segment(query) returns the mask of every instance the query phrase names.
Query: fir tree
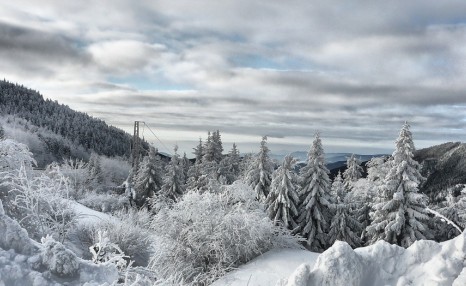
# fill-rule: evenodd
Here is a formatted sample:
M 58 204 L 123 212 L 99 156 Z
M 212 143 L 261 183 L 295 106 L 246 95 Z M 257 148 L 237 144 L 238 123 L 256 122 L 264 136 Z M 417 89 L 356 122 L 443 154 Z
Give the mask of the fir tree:
M 343 175 L 345 188 L 347 191 L 351 191 L 352 187 L 352 183 L 356 181 L 362 177 L 363 168 L 360 166 L 361 162 L 358 158 L 356 158 L 355 154 L 352 154 L 347 160 L 347 169 L 344 171 Z
M 180 162 L 180 166 L 182 171 L 183 176 L 182 180 L 183 184 L 186 184 L 187 180 L 188 180 L 189 176 L 188 177 L 189 170 L 191 166 L 192 165 L 190 161 L 187 157 L 185 152 L 184 152 Z
M 226 184 L 231 184 L 238 179 L 238 178 L 240 174 L 240 159 L 239 152 L 235 143 L 233 143 L 233 146 L 231 150 L 227 156 L 220 162 L 219 171 L 221 177 L 223 177 Z
M 301 202 L 299 208 L 299 214 L 298 222 L 301 228 L 301 235 L 306 238 L 307 246 L 314 251 L 323 251 L 327 245 L 327 238 L 326 234 L 329 227 L 331 214 L 330 205 L 331 200 L 330 191 L 330 180 L 328 176 L 329 172 L 325 165 L 324 152 L 319 134 L 317 134 L 308 155 L 307 165 L 301 169 L 300 176 L 300 183 L 299 194 L 301 198 Z
M 413 154 L 415 150 L 409 126 L 406 122 L 401 130 L 398 138 L 396 141 L 396 149 L 393 154 L 392 166 L 385 179 L 380 191 L 380 203 L 374 204 L 373 222 L 367 228 L 368 234 L 372 243 L 382 239 L 390 243 L 397 244 L 404 247 L 408 247 L 418 239 L 425 239 L 427 234 L 427 228 L 426 224 L 428 217 L 426 210 L 427 197 L 423 194 L 419 193 L 419 185 L 423 178 L 419 171 L 420 167 L 418 163 L 413 159 Z
M 201 137 L 200 139 L 199 137 L 199 145 L 198 143 L 197 147 L 193 148 L 194 152 L 193 153 L 195 156 L 195 164 L 200 164 L 204 155 L 204 148 Z
M 223 147 L 219 130 L 217 130 L 213 132 L 212 137 L 213 158 L 213 161 L 217 162 L 215 163 L 220 163 L 223 157 L 222 152 L 223 154 Z
M 342 176 L 340 170 L 337 175 L 334 179 L 332 183 L 332 188 L 331 186 L 332 193 L 332 197 L 334 202 L 335 202 L 339 199 L 338 198 L 344 199 L 346 194 L 345 192 L 345 188 Z
M 134 185 L 136 192 L 136 198 L 133 198 L 140 207 L 145 203 L 147 199 L 155 196 L 160 190 L 163 184 L 163 175 L 161 167 L 161 161 L 158 155 L 158 150 L 150 146 L 149 156 L 145 156 L 138 170 L 134 180 Z
M 292 171 L 293 167 L 296 162 L 291 155 L 287 155 L 284 160 L 282 166 L 277 169 L 273 174 L 270 192 L 266 200 L 267 212 L 271 220 L 293 230 L 298 226 L 295 220 L 298 214 L 299 197 L 297 191 L 297 177 Z
M 203 156 L 202 161 L 205 162 L 210 162 L 214 161 L 215 155 L 215 150 L 214 146 L 213 137 L 209 130 L 208 135 L 208 136 L 203 148 Z
M 331 221 L 330 230 L 328 234 L 330 244 L 332 244 L 337 240 L 346 242 L 353 248 L 361 246 L 361 240 L 357 233 L 360 232 L 361 225 L 351 214 L 350 210 L 350 205 L 343 202 L 339 200 L 333 207 L 335 209 L 335 213 Z
M 166 167 L 166 175 L 164 179 L 164 184 L 162 187 L 162 195 L 169 199 L 173 201 L 177 201 L 184 193 L 184 189 L 185 187 L 182 182 L 182 171 L 180 167 L 180 160 L 179 156 L 177 152 L 178 148 L 179 147 L 175 146 L 173 155 L 170 162 Z
M 251 186 L 254 190 L 256 194 L 256 199 L 264 203 L 268 195 L 270 188 L 271 181 L 274 168 L 273 164 L 269 156 L 269 150 L 267 146 L 267 137 L 265 136 L 262 138 L 260 150 L 254 161 L 252 163 L 249 169 L 246 179 L 247 184 Z

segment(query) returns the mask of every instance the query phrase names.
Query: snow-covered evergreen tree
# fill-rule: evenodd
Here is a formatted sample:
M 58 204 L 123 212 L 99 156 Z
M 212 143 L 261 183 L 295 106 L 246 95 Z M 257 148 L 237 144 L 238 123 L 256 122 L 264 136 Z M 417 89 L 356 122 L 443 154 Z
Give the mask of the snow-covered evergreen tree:
M 201 137 L 200 139 L 199 137 L 199 145 L 198 143 L 197 147 L 193 148 L 193 153 L 195 156 L 195 164 L 200 164 L 204 155 L 204 148 Z
M 2 125 L 0 125 L 0 140 L 3 140 L 5 135 L 5 133 Z
M 219 130 L 217 130 L 212 133 L 212 141 L 213 155 L 213 159 L 216 163 L 220 163 L 223 157 L 222 152 L 223 154 L 223 147 Z
M 208 135 L 208 136 L 203 148 L 203 154 L 202 161 L 205 162 L 210 162 L 214 161 L 215 157 L 215 149 L 213 139 L 213 137 L 209 130 Z
M 336 202 L 338 199 L 339 198 L 344 199 L 346 194 L 343 180 L 340 170 L 337 175 L 335 177 L 332 183 L 332 188 L 331 186 L 332 194 L 332 201 Z
M 134 185 L 136 197 L 132 199 L 140 206 L 144 204 L 148 198 L 152 197 L 159 192 L 163 184 L 163 172 L 161 166 L 162 166 L 160 158 L 158 155 L 158 150 L 150 146 L 149 155 L 145 156 L 137 171 L 137 173 L 134 179 Z
M 299 208 L 299 214 L 298 222 L 301 228 L 301 235 L 306 238 L 307 246 L 314 251 L 323 251 L 326 247 L 328 243 L 326 234 L 328 230 L 331 218 L 330 202 L 331 200 L 330 191 L 330 180 L 328 176 L 329 172 L 325 165 L 324 152 L 319 134 L 316 134 L 313 144 L 308 154 L 308 158 L 307 165 L 301 169 L 299 180 L 300 182 L 299 194 L 301 198 L 301 202 Z
M 298 215 L 299 197 L 297 191 L 297 177 L 292 170 L 296 162 L 290 154 L 284 158 L 282 165 L 273 174 L 270 192 L 266 200 L 267 212 L 269 216 L 275 223 L 279 223 L 292 230 L 296 229 L 298 225 L 296 219 Z
M 269 156 L 269 149 L 267 146 L 267 138 L 265 135 L 262 139 L 259 153 L 257 154 L 249 168 L 246 178 L 246 183 L 251 186 L 254 190 L 256 194 L 256 199 L 263 202 L 265 201 L 269 193 L 272 176 L 274 170 L 274 166 Z
M 232 148 L 227 156 L 223 158 L 219 165 L 219 172 L 221 177 L 223 177 L 226 184 L 230 184 L 237 180 L 240 174 L 240 159 L 239 152 L 235 143 L 233 143 L 233 147 Z
M 362 177 L 363 170 L 364 169 L 360 166 L 361 162 L 355 155 L 356 154 L 352 154 L 347 160 L 347 164 L 346 162 L 347 168 L 343 173 L 344 183 L 345 187 L 347 191 L 351 191 L 352 187 L 352 183 L 356 181 Z
M 366 229 L 372 243 L 382 239 L 390 243 L 397 244 L 404 247 L 408 247 L 418 239 L 424 239 L 428 236 L 426 223 L 428 219 L 426 208 L 427 198 L 424 194 L 419 193 L 419 185 L 423 179 L 419 171 L 420 166 L 413 158 L 415 150 L 409 126 L 406 122 L 402 128 L 396 143 L 396 149 L 393 154 L 393 159 L 392 166 L 387 175 L 380 191 L 380 198 L 381 202 L 374 205 L 373 222 Z
M 361 230 L 361 225 L 351 214 L 351 210 L 350 205 L 343 202 L 344 201 L 339 201 L 332 207 L 335 209 L 335 213 L 331 221 L 330 229 L 328 235 L 330 244 L 332 244 L 337 240 L 346 242 L 353 248 L 361 246 L 361 240 L 357 233 Z
M 182 182 L 182 171 L 179 163 L 180 159 L 177 152 L 178 148 L 176 145 L 174 149 L 174 154 L 172 155 L 170 163 L 166 167 L 166 174 L 164 180 L 164 184 L 162 187 L 162 195 L 176 202 L 184 193 L 185 187 Z
M 99 155 L 93 152 L 90 157 L 89 159 L 88 166 L 89 179 L 88 186 L 94 189 L 99 189 L 104 180 L 103 181 L 103 176 L 102 172 L 100 159 Z
M 190 161 L 187 157 L 186 153 L 184 152 L 180 162 L 180 166 L 182 170 L 183 174 L 183 180 L 182 178 L 183 184 L 187 184 L 186 183 L 189 177 L 188 173 L 191 166 L 192 165 Z

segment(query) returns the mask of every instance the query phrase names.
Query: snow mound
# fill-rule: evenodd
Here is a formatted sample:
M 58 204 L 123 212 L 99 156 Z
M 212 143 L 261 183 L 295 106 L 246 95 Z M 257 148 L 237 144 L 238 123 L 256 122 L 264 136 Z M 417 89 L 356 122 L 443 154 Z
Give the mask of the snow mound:
M 29 238 L 27 233 L 16 221 L 5 215 L 1 200 L 0 203 L 0 285 L 45 285 L 85 285 L 89 286 L 98 285 L 110 285 L 118 279 L 118 271 L 114 265 L 96 265 L 81 259 L 61 244 L 50 237 L 44 238 L 41 245 Z
M 287 286 L 303 286 L 320 285 L 324 286 L 353 285 L 440 285 L 466 285 L 466 231 L 459 236 L 447 242 L 440 243 L 424 240 L 416 241 L 413 245 L 406 249 L 383 241 L 379 241 L 373 245 L 354 250 L 345 242 L 336 241 L 334 245 L 319 256 L 312 271 L 306 271 L 310 267 L 301 266 L 287 279 Z
M 269 251 L 246 264 L 239 267 L 239 269 L 229 273 L 212 284 L 212 286 L 242 286 L 246 285 L 251 286 L 272 286 L 277 284 L 280 285 L 286 285 L 282 283 L 296 268 L 304 263 L 306 263 L 309 273 L 319 254 L 300 249 L 275 249 L 270 251 Z M 292 284 L 295 285 L 303 285 L 301 284 Z

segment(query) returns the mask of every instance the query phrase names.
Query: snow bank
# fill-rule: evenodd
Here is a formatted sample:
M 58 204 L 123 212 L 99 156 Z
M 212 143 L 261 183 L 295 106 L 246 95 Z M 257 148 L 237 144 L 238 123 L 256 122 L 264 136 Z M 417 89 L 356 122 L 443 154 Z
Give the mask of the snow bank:
M 212 286 L 242 286 L 246 285 L 251 286 L 266 286 L 275 285 L 278 281 L 286 279 L 299 265 L 304 263 L 311 264 L 307 267 L 312 267 L 313 263 L 316 261 L 319 254 L 299 249 L 276 249 L 265 253 L 259 257 L 244 265 L 239 267 L 239 269 L 230 273 L 213 283 Z
M 466 231 L 459 236 L 447 242 L 437 243 L 433 241 L 421 240 L 416 242 L 407 249 L 383 241 L 379 241 L 374 245 L 354 250 L 346 243 L 338 241 L 330 248 L 319 256 L 312 271 L 309 271 L 310 267 L 300 266 L 288 279 L 286 286 L 294 286 L 327 285 L 331 286 L 346 285 L 359 285 L 363 286 L 378 285 L 466 285 L 466 272 L 465 268 L 466 248 Z
M 114 265 L 96 265 L 77 257 L 60 243 L 49 237 L 44 239 L 42 245 L 29 238 L 27 232 L 14 220 L 5 215 L 1 201 L 0 202 L 0 286 L 9 285 L 61 285 L 65 284 L 70 285 L 109 285 L 118 279 L 118 272 Z

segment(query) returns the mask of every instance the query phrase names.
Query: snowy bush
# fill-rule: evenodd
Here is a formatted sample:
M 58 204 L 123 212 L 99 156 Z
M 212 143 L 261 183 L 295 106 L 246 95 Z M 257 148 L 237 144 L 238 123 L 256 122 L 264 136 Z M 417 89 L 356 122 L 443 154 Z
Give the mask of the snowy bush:
M 58 169 L 54 169 L 54 175 L 50 176 L 46 173 L 34 177 L 23 164 L 18 170 L 10 171 L 5 177 L 5 182 L 1 185 L 8 186 L 11 200 L 9 209 L 11 214 L 20 221 L 21 225 L 27 229 L 32 237 L 37 240 L 49 234 L 63 242 L 70 228 L 75 223 L 75 214 L 71 207 L 68 198 L 70 187 L 68 179 L 61 174 Z
M 43 247 L 41 254 L 42 260 L 43 262 L 52 273 L 59 276 L 72 276 L 78 271 L 79 267 L 79 263 L 76 256 L 69 250 L 65 248 L 62 244 L 56 241 L 52 237 L 48 236 L 41 240 Z
M 99 232 L 105 232 L 109 242 L 117 245 L 128 258 L 130 260 L 134 261 L 134 266 L 147 266 L 152 252 L 151 234 L 149 230 L 150 215 L 148 211 L 144 210 L 133 210 L 121 211 L 114 214 L 117 218 L 107 221 L 90 222 L 78 225 L 72 233 L 73 239 L 77 241 L 82 248 L 83 258 L 92 259 L 88 250 L 91 246 L 99 242 Z
M 128 198 L 124 196 L 108 193 L 103 193 L 89 192 L 82 198 L 77 201 L 85 206 L 97 211 L 107 213 L 112 213 L 116 211 L 128 208 L 130 205 Z
M 230 270 L 244 263 L 273 248 L 288 247 L 300 247 L 298 239 L 290 234 L 288 230 L 275 226 L 267 216 L 262 205 L 256 201 L 254 192 L 248 187 L 243 184 L 236 183 L 231 186 L 226 187 L 223 192 L 212 193 L 208 192 L 201 194 L 191 191 L 170 209 L 163 209 L 154 217 L 152 228 L 157 235 L 155 246 L 157 250 L 153 255 L 150 266 L 160 278 L 170 281 L 175 284 L 205 285 L 212 282 Z
M 89 249 L 92 255 L 92 261 L 97 264 L 104 263 L 111 263 L 115 264 L 118 269 L 120 270 L 124 269 L 127 265 L 126 259 L 128 258 L 120 248 L 116 244 L 111 242 L 107 235 L 107 232 L 98 231 L 98 241 L 93 245 Z

